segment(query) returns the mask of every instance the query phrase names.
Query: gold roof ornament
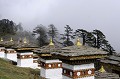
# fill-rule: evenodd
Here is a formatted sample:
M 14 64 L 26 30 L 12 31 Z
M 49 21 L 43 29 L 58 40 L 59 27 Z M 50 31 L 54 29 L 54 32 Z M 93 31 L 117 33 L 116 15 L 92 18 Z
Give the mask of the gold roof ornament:
M 78 46 L 82 46 L 82 45 L 79 38 L 78 37 L 76 45 Z
M 27 41 L 26 36 L 23 40 L 23 44 L 24 42 L 26 45 Z
M 3 39 L 2 37 L 0 41 L 1 41 L 2 43 Z
M 102 65 L 99 71 L 99 72 L 104 73 L 102 72 L 106 72 L 103 66 Z
M 12 36 L 10 40 L 12 42 L 13 41 Z
M 52 46 L 54 46 L 54 44 L 52 40 L 52 39 L 51 37 L 49 45 Z

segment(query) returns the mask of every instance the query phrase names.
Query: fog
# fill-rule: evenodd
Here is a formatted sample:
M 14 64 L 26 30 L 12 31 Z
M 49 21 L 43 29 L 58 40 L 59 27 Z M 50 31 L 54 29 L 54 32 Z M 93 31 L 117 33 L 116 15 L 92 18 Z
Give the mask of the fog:
M 0 0 L 0 19 L 7 19 L 12 20 L 16 23 L 17 23 L 21 22 L 24 28 L 24 29 L 32 31 L 37 25 L 42 24 L 46 26 L 46 28 L 49 24 L 53 24 L 60 30 L 58 31 L 63 32 L 64 30 L 64 26 L 67 24 L 69 24 L 71 28 L 75 29 L 73 30 L 79 29 L 77 28 L 84 29 L 90 31 L 96 29 L 100 30 L 106 35 L 107 39 L 110 43 L 115 49 L 118 53 L 120 51 L 119 46 L 120 48 L 120 35 L 119 37 L 120 31 L 120 0 Z

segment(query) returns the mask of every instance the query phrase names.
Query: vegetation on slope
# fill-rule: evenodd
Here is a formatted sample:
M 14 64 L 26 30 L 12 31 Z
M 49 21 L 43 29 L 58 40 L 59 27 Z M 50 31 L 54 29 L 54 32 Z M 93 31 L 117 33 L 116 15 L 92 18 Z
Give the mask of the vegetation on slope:
M 4 60 L 0 58 L 0 79 L 38 79 L 37 77 L 32 74 L 33 73 L 39 73 L 39 70 L 35 70 L 30 68 L 26 68 L 16 67 L 16 66 L 11 64 L 7 61 Z M 35 78 L 35 77 L 36 77 L 37 78 Z

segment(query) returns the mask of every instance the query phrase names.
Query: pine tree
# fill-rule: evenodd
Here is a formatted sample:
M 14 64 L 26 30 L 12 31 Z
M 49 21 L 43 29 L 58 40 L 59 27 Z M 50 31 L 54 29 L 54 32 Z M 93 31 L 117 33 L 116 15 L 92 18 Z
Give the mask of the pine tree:
M 72 30 L 71 27 L 68 25 L 66 25 L 65 29 L 65 33 L 60 35 L 62 35 L 62 38 L 61 39 L 65 40 L 63 43 L 64 46 L 70 46 L 74 45 L 72 41 L 69 40 L 76 38 L 75 37 L 75 36 L 73 32 L 73 28 Z
M 52 38 L 52 41 L 56 36 L 57 38 L 58 32 L 58 31 L 56 27 L 52 24 L 51 24 L 47 27 L 49 27 L 48 31 L 49 29 L 48 34 L 51 38 Z

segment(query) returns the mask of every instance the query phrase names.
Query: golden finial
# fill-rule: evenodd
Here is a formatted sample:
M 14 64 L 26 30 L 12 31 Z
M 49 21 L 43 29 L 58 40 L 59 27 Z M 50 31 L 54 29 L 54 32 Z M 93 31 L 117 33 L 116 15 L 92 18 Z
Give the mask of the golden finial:
M 13 41 L 12 36 L 10 40 L 12 42 Z
M 1 38 L 1 43 L 3 40 L 3 38 Z
M 83 45 L 80 43 L 80 39 L 78 37 L 76 45 L 79 46 Z
M 26 36 L 23 40 L 23 43 L 27 43 L 27 41 Z
M 102 65 L 99 71 L 99 72 L 104 73 L 102 72 L 106 72 L 103 66 Z
M 55 44 L 52 42 L 52 38 L 51 37 L 49 45 L 53 46 Z

